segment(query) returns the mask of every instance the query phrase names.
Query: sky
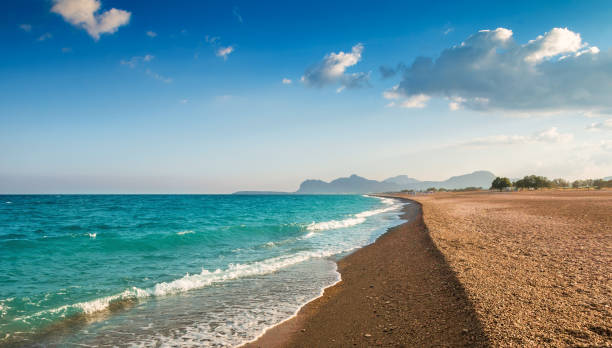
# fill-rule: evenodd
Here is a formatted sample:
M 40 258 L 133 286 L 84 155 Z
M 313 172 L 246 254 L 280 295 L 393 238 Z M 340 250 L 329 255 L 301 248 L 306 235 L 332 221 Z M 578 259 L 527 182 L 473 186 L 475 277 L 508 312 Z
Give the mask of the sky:
M 533 174 L 571 179 L 612 176 L 612 1 L 413 2 L 401 1 L 294 2 L 290 1 L 212 1 L 24 0 L 4 2 L 0 19 L 0 193 L 228 193 L 240 190 L 266 190 L 295 191 L 304 179 L 328 180 L 353 174 L 379 180 L 402 174 L 422 180 L 438 180 L 483 169 L 511 179 Z

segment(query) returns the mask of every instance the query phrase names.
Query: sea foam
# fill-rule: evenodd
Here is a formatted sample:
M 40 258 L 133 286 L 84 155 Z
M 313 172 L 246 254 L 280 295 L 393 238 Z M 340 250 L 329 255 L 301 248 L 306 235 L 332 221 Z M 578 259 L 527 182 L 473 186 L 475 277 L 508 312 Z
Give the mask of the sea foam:
M 306 227 L 310 232 L 304 238 L 308 238 L 314 235 L 312 232 L 351 227 L 365 222 L 368 217 L 398 209 L 404 204 L 399 203 L 395 200 L 387 198 L 375 197 L 381 200 L 382 203 L 387 205 L 386 207 L 382 208 L 365 211 L 354 215 L 348 218 L 341 220 L 333 220 L 321 222 L 313 222 Z
M 165 296 L 184 292 L 205 287 L 214 284 L 245 277 L 268 274 L 289 266 L 314 258 L 328 257 L 348 250 L 331 249 L 320 251 L 305 251 L 290 255 L 280 256 L 248 264 L 230 264 L 227 269 L 211 271 L 204 269 L 198 274 L 187 274 L 183 277 L 172 281 L 159 283 L 150 288 L 144 289 L 134 287 L 127 289 L 120 293 L 113 295 L 99 298 L 89 301 L 72 304 L 38 312 L 28 316 L 15 318 L 15 320 L 25 321 L 31 318 L 40 317 L 46 314 L 60 314 L 64 316 L 69 313 L 80 312 L 86 314 L 90 314 L 108 309 L 112 303 L 129 300 L 136 300 L 156 296 Z

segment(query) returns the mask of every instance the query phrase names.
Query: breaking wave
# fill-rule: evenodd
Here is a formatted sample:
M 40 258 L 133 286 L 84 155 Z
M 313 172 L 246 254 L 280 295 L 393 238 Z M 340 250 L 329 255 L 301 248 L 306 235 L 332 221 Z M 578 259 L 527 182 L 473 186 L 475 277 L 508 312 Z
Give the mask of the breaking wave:
M 321 231 L 328 230 L 351 227 L 365 222 L 368 217 L 379 214 L 399 209 L 403 204 L 393 199 L 377 197 L 375 197 L 380 199 L 382 203 L 387 207 L 361 212 L 343 220 L 333 220 L 321 222 L 313 222 L 307 226 L 307 230 L 310 231 L 304 238 L 312 237 L 314 231 Z

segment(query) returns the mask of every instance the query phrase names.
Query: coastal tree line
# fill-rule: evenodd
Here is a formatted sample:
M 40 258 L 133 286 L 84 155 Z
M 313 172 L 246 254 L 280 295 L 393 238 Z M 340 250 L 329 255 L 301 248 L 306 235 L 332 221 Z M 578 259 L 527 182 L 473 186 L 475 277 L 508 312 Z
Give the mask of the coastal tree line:
M 528 175 L 521 179 L 516 180 L 513 182 L 509 179 L 505 177 L 496 177 L 493 181 L 490 189 L 503 190 L 511 188 L 514 188 L 518 190 L 527 189 L 559 188 L 592 188 L 597 189 L 608 188 L 612 188 L 612 180 L 598 179 L 592 179 L 576 180 L 572 182 L 561 178 L 558 178 L 550 180 L 544 176 Z

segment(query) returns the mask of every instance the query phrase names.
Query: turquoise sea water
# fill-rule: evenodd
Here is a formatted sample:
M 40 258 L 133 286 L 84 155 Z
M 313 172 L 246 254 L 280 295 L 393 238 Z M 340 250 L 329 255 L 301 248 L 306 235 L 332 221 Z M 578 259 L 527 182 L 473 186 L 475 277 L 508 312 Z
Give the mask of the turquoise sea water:
M 110 346 L 179 346 L 183 345 L 232 346 L 254 339 L 266 329 L 293 315 L 303 304 L 320 295 L 323 289 L 339 280 L 334 259 L 356 248 L 370 243 L 390 226 L 398 224 L 401 202 L 359 195 L 335 196 L 287 195 L 238 196 L 222 195 L 51 195 L 19 196 L 0 196 L 0 344 L 67 346 L 75 345 Z

